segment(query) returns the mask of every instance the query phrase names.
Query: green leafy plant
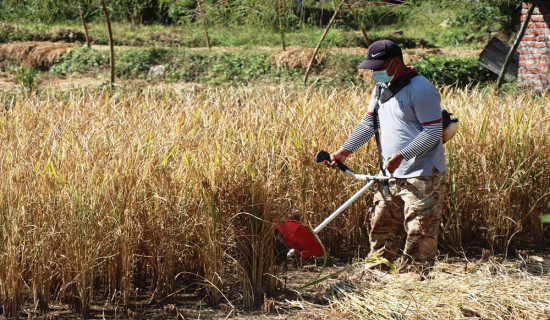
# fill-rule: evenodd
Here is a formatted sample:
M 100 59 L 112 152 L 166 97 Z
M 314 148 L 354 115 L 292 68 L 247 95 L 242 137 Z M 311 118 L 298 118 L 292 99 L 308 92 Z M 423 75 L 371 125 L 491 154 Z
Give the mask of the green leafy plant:
M 17 80 L 24 89 L 28 91 L 33 91 L 35 84 L 35 71 L 33 67 L 22 66 L 22 67 L 17 70 L 16 74 L 16 78 Z
M 443 85 L 455 84 L 459 86 L 465 86 L 471 84 L 487 84 L 496 79 L 496 75 L 478 65 L 477 62 L 477 57 L 446 56 L 434 55 L 428 55 L 420 57 L 420 59 L 412 63 L 417 69 L 419 73 L 427 77 L 436 84 Z
M 126 78 L 145 78 L 151 66 L 164 62 L 173 52 L 169 53 L 167 49 L 157 48 L 147 48 L 149 49 L 127 50 L 121 51 L 118 53 L 119 59 L 116 68 L 117 75 Z

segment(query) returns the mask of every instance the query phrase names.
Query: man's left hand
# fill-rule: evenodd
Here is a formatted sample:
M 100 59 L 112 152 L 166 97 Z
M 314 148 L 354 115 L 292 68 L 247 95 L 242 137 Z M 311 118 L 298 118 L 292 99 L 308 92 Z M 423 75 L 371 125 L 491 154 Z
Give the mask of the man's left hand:
M 387 170 L 391 173 L 392 173 L 398 168 L 401 163 L 403 159 L 403 156 L 399 153 L 394 153 L 391 158 L 386 162 L 385 166 Z

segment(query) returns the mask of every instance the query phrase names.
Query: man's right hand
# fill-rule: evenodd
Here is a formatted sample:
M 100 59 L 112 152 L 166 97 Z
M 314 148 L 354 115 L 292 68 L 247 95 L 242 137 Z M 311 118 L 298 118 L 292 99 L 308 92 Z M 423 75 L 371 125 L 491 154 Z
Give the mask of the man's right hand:
M 330 163 L 326 163 L 326 166 L 335 169 L 337 168 L 337 164 L 336 161 L 343 163 L 345 162 L 348 156 L 352 154 L 352 152 L 346 149 L 342 148 L 339 149 L 339 150 L 335 152 L 330 154 L 331 161 Z

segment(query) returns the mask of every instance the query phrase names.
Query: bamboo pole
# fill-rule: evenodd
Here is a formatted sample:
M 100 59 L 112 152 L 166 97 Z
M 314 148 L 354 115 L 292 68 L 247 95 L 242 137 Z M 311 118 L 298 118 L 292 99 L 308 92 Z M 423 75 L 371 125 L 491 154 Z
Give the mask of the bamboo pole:
M 197 0 L 198 8 L 199 8 L 199 12 L 201 15 L 201 17 L 203 24 L 204 31 L 208 49 L 210 50 L 211 49 L 211 45 L 207 27 L 205 15 L 203 10 L 201 0 Z
M 87 25 L 84 18 L 83 11 L 83 5 L 82 0 L 79 0 L 79 12 L 81 20 L 85 33 L 86 44 L 88 48 L 92 48 L 91 47 L 89 39 L 89 35 Z
M 285 41 L 285 37 L 283 25 L 282 20 L 282 0 L 279 0 L 279 21 L 280 29 L 282 44 L 282 50 L 285 51 L 286 49 Z
M 300 15 L 301 27 L 303 27 L 304 23 L 304 18 L 305 14 L 304 9 L 304 1 L 306 0 L 302 0 L 300 3 Z
M 369 45 L 370 47 L 371 42 L 366 32 L 366 30 L 362 25 L 356 12 L 351 5 L 348 0 L 346 0 L 346 3 L 350 9 L 353 15 L 356 22 L 360 28 L 360 29 L 365 40 L 368 48 Z
M 114 45 L 111 26 L 109 15 L 104 0 L 101 0 L 101 3 L 102 7 L 106 20 L 108 32 L 109 39 L 110 55 L 110 70 L 111 68 L 110 85 L 112 90 L 115 82 L 115 62 Z
M 309 62 L 304 79 L 304 86 L 307 82 L 308 76 L 310 72 L 313 62 L 322 42 L 323 41 L 331 26 L 342 7 L 342 6 L 346 0 L 342 0 L 335 11 L 325 30 L 318 43 Z
M 528 24 L 535 7 L 533 3 L 531 3 L 529 8 L 525 19 L 515 40 L 511 49 L 508 53 L 506 57 L 498 78 L 495 89 L 495 93 L 498 93 L 504 78 L 504 75 L 507 68 L 512 59 L 512 58 L 524 35 Z

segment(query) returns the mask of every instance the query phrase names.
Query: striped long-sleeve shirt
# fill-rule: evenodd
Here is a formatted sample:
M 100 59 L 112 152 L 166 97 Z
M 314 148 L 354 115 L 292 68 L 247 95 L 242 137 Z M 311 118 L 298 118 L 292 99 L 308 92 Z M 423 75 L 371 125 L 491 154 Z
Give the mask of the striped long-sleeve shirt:
M 421 154 L 437 143 L 441 139 L 443 127 L 442 122 L 442 118 L 441 118 L 434 121 L 426 123 L 422 123 L 423 129 L 421 133 L 406 147 L 398 152 L 404 157 L 405 160 L 409 160 Z M 367 112 L 361 121 L 352 132 L 350 136 L 342 147 L 347 150 L 354 152 L 369 140 L 371 139 L 375 132 L 373 119 L 373 115 L 371 112 Z M 380 126 L 380 122 L 378 118 L 378 126 Z
M 443 128 L 441 115 L 440 96 L 436 88 L 425 78 L 421 76 L 412 78 L 410 84 L 403 88 L 385 103 L 379 104 L 378 113 L 378 125 L 381 129 L 381 139 L 383 158 L 383 162 L 387 162 L 393 154 L 398 152 L 403 156 L 404 160 L 394 174 L 397 178 L 404 177 L 431 176 L 433 167 L 441 172 L 445 171 L 445 161 L 442 143 L 442 132 Z M 374 90 L 368 110 L 342 147 L 348 150 L 354 152 L 374 135 L 374 128 L 373 117 L 377 103 L 376 96 Z

